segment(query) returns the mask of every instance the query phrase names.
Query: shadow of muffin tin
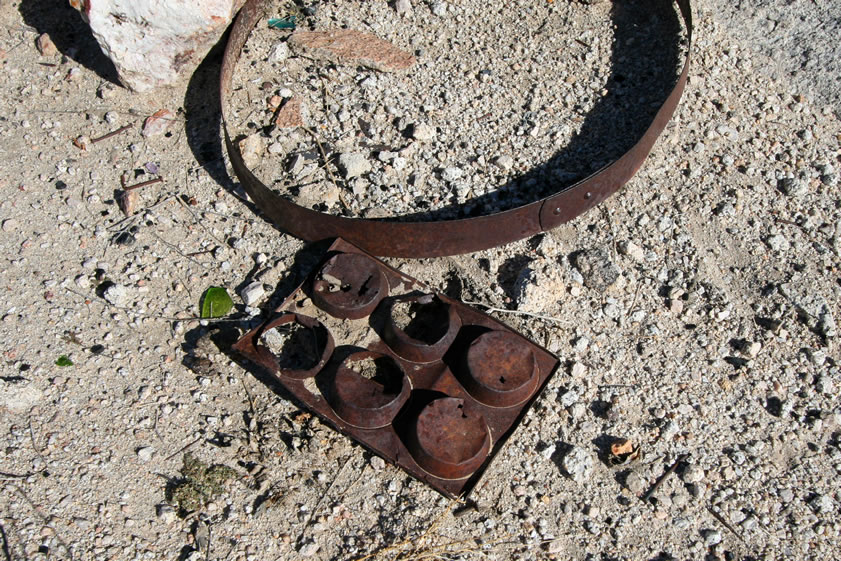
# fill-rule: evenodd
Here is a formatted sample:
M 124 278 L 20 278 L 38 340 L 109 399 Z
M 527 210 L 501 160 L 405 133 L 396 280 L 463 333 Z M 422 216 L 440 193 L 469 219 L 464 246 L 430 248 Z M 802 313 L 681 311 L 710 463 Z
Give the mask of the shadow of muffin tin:
M 487 315 L 445 295 L 431 292 L 426 285 L 392 268 L 345 241 L 337 239 L 313 274 L 296 289 L 266 322 L 244 335 L 233 348 L 268 371 L 276 381 L 333 427 L 447 496 L 467 495 L 557 367 L 559 361 L 551 354 Z

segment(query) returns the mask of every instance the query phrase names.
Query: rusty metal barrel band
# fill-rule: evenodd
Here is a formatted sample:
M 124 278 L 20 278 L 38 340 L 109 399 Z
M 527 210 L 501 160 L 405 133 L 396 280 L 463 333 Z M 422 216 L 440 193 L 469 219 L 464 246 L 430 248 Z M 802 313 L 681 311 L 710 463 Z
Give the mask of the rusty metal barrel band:
M 248 0 L 235 21 L 226 47 L 220 75 L 220 92 L 222 119 L 225 142 L 234 172 L 257 207 L 266 217 L 283 230 L 306 241 L 314 241 L 341 237 L 377 256 L 420 258 L 446 256 L 479 251 L 519 240 L 559 226 L 590 209 L 614 193 L 632 177 L 640 167 L 673 114 L 682 95 L 688 75 L 693 27 L 690 0 L 675 0 L 685 25 L 688 43 L 686 59 L 676 84 L 658 110 L 645 132 L 633 147 L 615 161 L 583 180 L 549 197 L 506 211 L 472 218 L 425 222 L 396 222 L 340 217 L 304 208 L 276 194 L 258 179 L 246 166 L 237 145 L 232 142 L 228 129 L 230 96 L 234 71 L 242 50 L 252 30 L 264 14 L 271 0 Z

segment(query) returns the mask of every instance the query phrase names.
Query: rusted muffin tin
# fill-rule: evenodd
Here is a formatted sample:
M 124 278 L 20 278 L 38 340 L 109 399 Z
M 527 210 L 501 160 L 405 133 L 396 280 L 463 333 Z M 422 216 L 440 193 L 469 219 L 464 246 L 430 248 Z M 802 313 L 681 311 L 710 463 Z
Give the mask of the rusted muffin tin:
M 359 319 L 370 315 L 388 293 L 388 282 L 383 271 L 375 261 L 361 254 L 341 253 L 332 256 L 322 265 L 313 281 L 312 298 L 319 308 L 340 319 Z
M 333 379 L 329 402 L 338 416 L 347 423 L 358 428 L 371 429 L 388 426 L 408 400 L 412 387 L 410 380 L 403 371 L 401 366 L 388 355 L 371 351 L 362 351 L 351 354 L 340 363 Z M 359 363 L 368 360 L 377 371 L 375 377 L 367 377 L 353 368 L 353 363 Z M 389 363 L 386 367 L 376 363 Z
M 281 304 L 273 318 L 244 335 L 233 348 L 268 371 L 275 380 L 327 423 L 449 497 L 467 494 L 474 486 L 559 363 L 553 355 L 491 317 L 442 294 L 434 293 L 420 282 L 392 268 L 339 238 L 334 242 L 321 265 Z M 310 330 L 307 369 L 285 363 L 278 353 L 266 344 L 270 330 L 291 325 Z

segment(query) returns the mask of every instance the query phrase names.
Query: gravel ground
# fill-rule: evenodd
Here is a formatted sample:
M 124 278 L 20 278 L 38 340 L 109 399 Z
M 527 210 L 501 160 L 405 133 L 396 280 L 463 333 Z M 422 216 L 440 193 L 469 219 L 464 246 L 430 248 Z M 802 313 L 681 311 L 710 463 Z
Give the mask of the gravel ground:
M 220 57 L 213 53 L 190 79 L 172 90 L 134 95 L 118 87 L 78 15 L 63 2 L 26 0 L 0 10 L 0 62 L 4 71 L 0 109 L 0 190 L 0 242 L 5 258 L 0 332 L 5 367 L 0 378 L 0 484 L 0 545 L 6 559 L 357 559 L 373 553 L 384 559 L 831 559 L 840 556 L 838 474 L 841 469 L 838 349 L 841 231 L 837 65 L 833 32 L 839 8 L 827 2 L 771 1 L 738 12 L 738 4 L 697 0 L 692 75 L 681 106 L 643 167 L 621 192 L 578 220 L 535 238 L 477 254 L 429 260 L 389 260 L 389 264 L 453 296 L 494 307 L 493 314 L 560 356 L 562 366 L 471 496 L 476 508 L 454 504 L 326 427 L 225 352 L 232 340 L 291 291 L 321 255 L 261 220 L 225 169 L 214 97 Z M 656 0 L 617 3 L 515 2 L 507 13 L 473 0 L 414 2 L 413 13 L 400 18 L 387 6 L 341 1 L 314 19 L 333 13 L 410 49 L 433 49 L 435 37 L 452 35 L 461 17 L 487 12 L 499 35 L 461 30 L 464 46 L 479 45 L 488 56 L 465 62 L 464 76 L 485 65 L 506 97 L 487 97 L 500 129 L 493 142 L 467 120 L 437 120 L 434 141 L 406 162 L 430 178 L 430 192 L 458 194 L 440 170 L 458 166 L 477 185 L 504 184 L 557 157 L 572 179 L 598 160 L 600 136 L 608 154 L 633 137 L 636 113 L 599 112 L 622 63 L 619 18 L 636 25 L 626 41 L 638 34 Z M 555 82 L 531 109 L 529 82 L 506 77 L 513 63 L 528 71 L 535 85 L 575 74 L 571 94 L 590 91 L 589 105 L 567 105 Z M 209 285 L 226 287 L 236 302 L 229 318 L 204 325 L 195 320 L 200 295 Z M 352 184 L 338 184 L 351 212 L 365 215 L 367 189 L 386 168 L 374 150 L 364 156 L 372 171 Z M 563 18 L 551 64 L 540 64 L 543 36 L 522 37 L 543 16 Z M 615 438 L 632 439 L 641 457 L 613 466 L 608 449 Z M 427 114 L 419 97 L 407 89 L 398 108 L 406 125 Z M 116 198 L 120 186 L 164 178 L 135 190 L 135 213 L 126 219 Z M 346 90 L 352 120 L 388 104 L 364 106 L 365 86 Z M 450 89 L 443 83 L 436 103 L 469 105 L 469 83 Z M 417 26 L 415 39 L 395 37 L 374 16 Z M 163 108 L 173 112 L 145 137 L 144 120 Z M 397 214 L 424 210 L 409 197 L 386 210 Z M 247 89 L 267 71 L 255 67 L 242 86 Z M 379 96 L 399 85 L 377 79 Z M 41 52 L 35 42 L 43 32 L 53 39 Z M 333 118 L 313 110 L 311 126 Z M 494 163 L 507 153 L 512 168 Z

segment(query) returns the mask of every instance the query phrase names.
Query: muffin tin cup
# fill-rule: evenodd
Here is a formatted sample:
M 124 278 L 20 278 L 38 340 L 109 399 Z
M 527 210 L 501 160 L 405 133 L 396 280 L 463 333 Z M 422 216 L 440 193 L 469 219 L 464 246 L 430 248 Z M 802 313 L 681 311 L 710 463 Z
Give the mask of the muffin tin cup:
M 412 389 L 411 381 L 397 362 L 387 355 L 371 351 L 362 351 L 348 355 L 337 368 L 333 382 L 329 402 L 336 414 L 348 424 L 359 428 L 374 429 L 388 426 L 408 399 Z M 352 368 L 350 364 L 368 359 L 388 362 L 393 376 L 395 372 L 399 376 L 399 380 L 387 380 L 385 384 L 373 379 L 367 378 Z M 389 393 L 389 385 L 400 383 L 400 389 L 395 393 Z
M 388 319 L 383 327 L 382 337 L 391 350 L 400 357 L 411 362 L 420 363 L 432 362 L 441 358 L 448 349 L 455 339 L 462 324 L 461 319 L 455 307 L 439 299 L 433 295 L 414 295 L 406 297 L 398 297 L 386 300 L 383 305 L 387 307 L 387 315 Z M 411 337 L 394 322 L 393 315 L 394 305 L 402 302 L 417 302 L 423 305 L 440 305 L 446 308 L 448 323 L 447 331 L 435 342 L 429 343 Z
M 462 384 L 471 396 L 484 405 L 500 408 L 517 406 L 530 398 L 537 389 L 540 378 L 539 366 L 531 346 L 516 334 L 503 331 L 491 331 L 481 335 L 471 343 L 467 350 L 464 360 L 464 374 L 461 378 Z
M 389 284 L 384 272 L 376 262 L 364 255 L 351 253 L 342 253 L 333 256 L 325 262 L 314 279 L 312 286 L 312 299 L 317 306 L 331 315 L 341 319 L 360 319 L 368 316 L 389 293 Z
M 410 424 L 407 445 L 412 457 L 423 470 L 436 477 L 447 480 L 457 480 L 469 477 L 483 464 L 490 451 L 492 443 L 488 426 L 483 416 L 470 408 L 463 398 L 443 397 L 434 400 L 424 407 L 416 419 Z
M 280 326 L 295 323 L 313 331 L 316 339 L 316 343 L 321 349 L 319 360 L 316 365 L 308 369 L 294 369 L 282 368 L 277 356 L 268 348 L 264 344 L 254 343 L 254 349 L 263 364 L 273 364 L 279 376 L 299 380 L 315 377 L 324 367 L 332 355 L 335 347 L 334 339 L 328 329 L 315 318 L 287 311 L 261 328 L 260 335 Z M 324 336 L 323 341 L 318 339 L 322 332 Z M 254 340 L 259 342 L 259 334 Z

